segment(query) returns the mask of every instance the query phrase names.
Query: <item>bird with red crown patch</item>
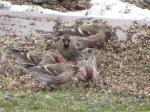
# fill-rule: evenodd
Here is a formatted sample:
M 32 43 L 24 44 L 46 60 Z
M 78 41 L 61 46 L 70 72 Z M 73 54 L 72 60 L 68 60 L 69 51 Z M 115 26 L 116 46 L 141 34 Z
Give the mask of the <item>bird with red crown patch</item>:
M 96 79 L 96 77 L 98 74 L 96 62 L 96 58 L 94 57 L 92 58 L 91 58 L 87 60 L 83 60 L 79 62 L 78 63 L 79 69 L 76 75 L 76 77 L 78 81 L 78 83 L 81 82 L 93 82 L 95 85 Z

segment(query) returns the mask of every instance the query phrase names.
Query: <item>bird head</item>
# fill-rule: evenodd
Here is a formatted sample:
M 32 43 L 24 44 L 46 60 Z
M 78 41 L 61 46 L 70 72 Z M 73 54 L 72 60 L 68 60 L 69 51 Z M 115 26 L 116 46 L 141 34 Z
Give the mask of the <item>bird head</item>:
M 60 56 L 62 55 L 57 52 L 52 52 L 54 51 L 50 52 L 53 60 L 53 63 L 61 63 L 63 60 L 62 56 Z
M 83 75 L 84 75 L 86 79 L 91 80 L 93 80 L 97 74 L 98 73 L 97 70 L 95 59 L 95 57 L 91 58 L 87 59 L 89 60 L 83 60 L 80 62 L 78 62 L 79 70 L 82 74 Z
M 69 34 L 64 34 L 62 37 L 63 48 L 64 48 L 66 49 L 70 47 L 70 42 L 71 40 Z
M 56 63 L 60 63 L 62 60 L 60 56 L 58 55 L 57 55 L 53 57 L 55 62 Z

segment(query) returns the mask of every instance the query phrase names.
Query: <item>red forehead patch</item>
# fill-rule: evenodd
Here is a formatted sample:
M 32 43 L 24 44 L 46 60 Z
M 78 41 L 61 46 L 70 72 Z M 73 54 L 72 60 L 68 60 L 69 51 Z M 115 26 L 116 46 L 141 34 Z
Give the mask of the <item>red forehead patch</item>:
M 86 71 L 86 75 L 88 79 L 92 79 L 93 77 L 93 70 L 91 69 L 87 69 Z
M 60 56 L 54 56 L 55 61 L 56 63 L 60 63 L 61 61 L 61 60 Z

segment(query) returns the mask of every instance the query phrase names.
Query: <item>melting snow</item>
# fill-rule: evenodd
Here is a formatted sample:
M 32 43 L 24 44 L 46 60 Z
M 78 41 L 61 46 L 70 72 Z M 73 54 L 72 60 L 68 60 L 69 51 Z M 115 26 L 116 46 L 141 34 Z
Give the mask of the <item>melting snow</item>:
M 150 21 L 150 10 L 146 9 L 143 9 L 131 4 L 123 2 L 119 0 L 93 0 L 91 1 L 92 7 L 90 9 L 81 11 L 71 12 L 60 12 L 48 9 L 44 9 L 44 8 L 38 6 L 22 5 L 12 5 L 11 3 L 7 2 L 0 2 L 0 8 L 2 9 L 6 9 L 11 11 L 26 12 L 35 12 L 47 14 L 54 14 L 75 16 L 79 16 L 84 17 L 84 16 L 91 17 L 98 17 L 105 18 L 120 19 L 137 20 L 146 20 Z

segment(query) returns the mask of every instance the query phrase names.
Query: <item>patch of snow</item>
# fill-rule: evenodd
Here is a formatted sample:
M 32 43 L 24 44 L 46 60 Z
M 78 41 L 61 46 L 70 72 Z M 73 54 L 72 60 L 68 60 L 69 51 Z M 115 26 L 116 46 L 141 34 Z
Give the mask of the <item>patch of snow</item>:
M 7 9 L 11 8 L 12 4 L 11 6 L 11 3 L 7 2 L 0 2 L 0 9 Z
M 13 5 L 8 2 L 0 2 L 0 7 L 1 9 L 5 8 L 11 11 L 26 12 L 35 12 L 47 14 L 52 14 L 61 15 L 70 16 L 87 17 L 95 17 L 102 18 L 119 19 L 136 20 L 146 20 L 150 21 L 150 10 L 146 9 L 143 9 L 131 4 L 123 2 L 119 0 L 92 0 L 91 3 L 92 5 L 90 9 L 81 11 L 69 12 L 60 12 L 48 9 L 44 9 L 44 8 L 38 6 L 22 5 Z
M 131 4 L 123 2 L 119 0 L 92 0 L 92 2 L 90 2 L 94 5 L 89 9 L 88 14 L 89 12 L 88 16 L 92 16 L 93 17 L 99 16 L 107 18 L 113 18 L 130 19 L 134 20 L 145 19 L 149 19 L 150 21 L 150 10 L 146 9 L 143 9 Z
M 126 40 L 127 38 L 127 32 L 123 32 L 122 30 L 118 30 L 117 29 L 116 34 L 118 38 L 118 40 Z

